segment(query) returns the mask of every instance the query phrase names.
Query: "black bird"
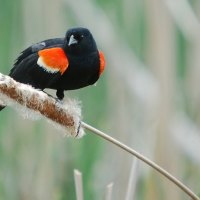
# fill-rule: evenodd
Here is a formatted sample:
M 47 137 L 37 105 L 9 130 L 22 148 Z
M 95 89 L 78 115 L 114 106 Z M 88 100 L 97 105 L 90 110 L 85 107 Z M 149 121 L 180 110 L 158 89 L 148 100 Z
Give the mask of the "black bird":
M 91 33 L 88 29 L 79 27 L 80 28 L 73 28 L 68 30 L 64 38 L 57 38 L 45 40 L 41 42 L 34 44 L 23 51 L 16 61 L 13 67 L 10 72 L 9 76 L 15 80 L 22 83 L 30 85 L 37 89 L 43 90 L 46 88 L 53 89 L 57 90 L 56 95 L 60 101 L 63 99 L 65 90 L 73 90 L 85 87 L 93 84 L 97 81 L 104 70 L 105 64 L 104 56 L 102 52 L 97 49 L 96 43 Z M 0 111 L 5 107 L 0 106 Z

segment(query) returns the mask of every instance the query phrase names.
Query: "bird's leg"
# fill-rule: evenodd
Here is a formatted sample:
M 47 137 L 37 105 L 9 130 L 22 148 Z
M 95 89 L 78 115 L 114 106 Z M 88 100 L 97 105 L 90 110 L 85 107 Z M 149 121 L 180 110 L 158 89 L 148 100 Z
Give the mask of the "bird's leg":
M 62 89 L 58 89 L 56 93 L 56 95 L 60 101 L 62 101 L 64 97 L 64 90 Z
M 56 94 L 57 98 L 56 98 L 53 96 L 44 91 L 42 91 L 50 97 L 56 100 L 57 102 L 62 103 L 62 99 L 59 98 L 57 94 L 56 92 Z M 64 94 L 63 93 L 63 95 L 64 95 Z M 0 109 L 1 109 L 1 108 L 0 107 Z
M 43 90 L 40 91 L 42 91 L 50 97 L 54 98 L 55 100 L 55 97 L 54 97 Z

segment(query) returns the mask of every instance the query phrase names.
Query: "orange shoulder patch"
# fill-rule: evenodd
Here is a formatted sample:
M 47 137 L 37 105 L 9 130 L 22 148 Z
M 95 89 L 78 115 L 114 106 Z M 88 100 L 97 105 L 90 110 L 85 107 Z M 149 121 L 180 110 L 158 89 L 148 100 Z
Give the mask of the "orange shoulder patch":
M 60 71 L 61 75 L 62 74 L 67 70 L 69 63 L 64 51 L 63 50 L 62 48 L 56 47 L 55 48 L 43 49 L 38 52 L 39 58 L 37 62 L 38 65 L 43 68 L 47 71 L 51 73 L 55 73 L 59 71 Z
M 99 51 L 100 65 L 99 77 L 103 72 L 105 67 L 105 59 L 102 51 Z

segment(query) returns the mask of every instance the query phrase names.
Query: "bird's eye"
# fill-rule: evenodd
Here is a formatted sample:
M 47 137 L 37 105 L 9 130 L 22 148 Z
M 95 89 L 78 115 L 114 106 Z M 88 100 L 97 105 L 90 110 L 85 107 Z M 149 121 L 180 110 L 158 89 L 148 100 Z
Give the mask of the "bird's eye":
M 74 37 L 79 41 L 81 41 L 84 37 L 84 35 L 81 35 L 79 34 Z

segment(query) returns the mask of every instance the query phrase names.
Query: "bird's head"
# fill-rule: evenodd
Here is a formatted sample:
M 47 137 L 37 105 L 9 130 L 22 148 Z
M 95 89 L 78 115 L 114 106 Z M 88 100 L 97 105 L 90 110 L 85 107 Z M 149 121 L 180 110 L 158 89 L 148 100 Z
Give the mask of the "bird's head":
M 64 51 L 68 54 L 75 55 L 83 55 L 89 53 L 95 52 L 97 49 L 96 43 L 92 35 L 88 29 L 79 27 L 77 28 L 73 28 L 68 30 L 65 37 L 64 47 Z

